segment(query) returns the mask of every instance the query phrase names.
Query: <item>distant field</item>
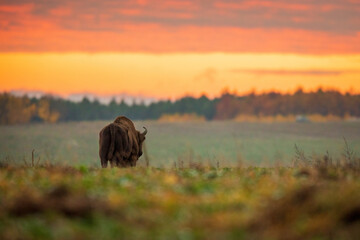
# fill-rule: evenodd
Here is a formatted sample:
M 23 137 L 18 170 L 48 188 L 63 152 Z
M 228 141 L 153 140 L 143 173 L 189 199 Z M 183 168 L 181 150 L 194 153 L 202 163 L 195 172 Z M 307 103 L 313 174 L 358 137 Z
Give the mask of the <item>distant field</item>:
M 307 155 L 324 154 L 328 151 L 335 158 L 340 157 L 343 150 L 345 137 L 353 149 L 359 153 L 360 147 L 360 122 L 297 123 L 242 123 L 229 121 L 188 123 L 163 123 L 153 121 L 135 122 L 139 130 L 145 125 L 148 129 L 146 143 L 151 165 L 156 167 L 165 166 L 173 166 L 175 162 L 202 162 L 206 164 L 216 165 L 218 161 L 221 167 L 230 166 L 235 166 L 241 161 L 254 165 L 264 165 L 279 162 L 285 164 L 290 164 L 294 155 L 294 144 L 298 145 Z M 46 160 L 52 162 L 62 162 L 72 165 L 78 165 L 99 166 L 98 151 L 98 132 L 109 122 L 101 121 L 95 122 L 77 122 L 53 124 L 42 124 L 11 126 L 0 126 L 0 160 L 5 159 L 16 162 L 25 160 L 30 162 L 32 149 L 35 149 L 35 159 Z M 139 165 L 143 164 L 144 159 L 139 159 Z

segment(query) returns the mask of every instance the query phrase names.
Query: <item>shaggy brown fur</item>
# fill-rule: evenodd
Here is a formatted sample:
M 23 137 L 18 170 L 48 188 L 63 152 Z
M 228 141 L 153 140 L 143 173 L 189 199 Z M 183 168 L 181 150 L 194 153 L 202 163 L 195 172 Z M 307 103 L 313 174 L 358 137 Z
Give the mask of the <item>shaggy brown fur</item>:
M 105 168 L 107 167 L 107 162 L 110 161 L 111 166 L 117 166 L 122 167 L 135 166 L 138 159 L 142 154 L 142 144 L 145 139 L 145 136 L 147 132 L 146 127 L 144 132 L 141 133 L 135 129 L 133 122 L 129 119 L 123 116 L 118 116 L 114 122 L 106 126 L 100 131 L 99 138 L 99 153 L 102 167 Z

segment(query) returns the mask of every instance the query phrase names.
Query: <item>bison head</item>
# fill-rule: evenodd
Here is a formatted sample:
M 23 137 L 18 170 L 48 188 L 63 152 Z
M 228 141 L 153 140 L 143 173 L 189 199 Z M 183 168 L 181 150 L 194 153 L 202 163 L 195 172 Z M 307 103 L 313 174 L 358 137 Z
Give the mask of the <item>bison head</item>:
M 145 139 L 146 139 L 145 136 L 147 134 L 147 130 L 144 126 L 143 128 L 145 129 L 143 133 L 138 132 L 138 140 L 139 148 L 138 157 L 142 156 L 143 152 L 142 151 L 142 145 Z
M 142 156 L 143 153 L 142 148 L 143 143 L 145 139 L 145 135 L 147 134 L 147 130 L 144 126 L 143 128 L 145 129 L 144 132 L 140 133 L 139 131 L 136 131 L 136 146 L 137 151 L 132 153 L 128 159 L 124 159 L 124 161 L 118 163 L 118 166 L 121 167 L 135 167 L 138 160 L 140 156 Z
M 127 162 L 126 166 L 122 166 L 124 167 L 128 167 L 128 166 L 132 167 L 136 166 L 136 162 L 138 161 L 139 157 L 143 155 L 142 146 L 145 139 L 146 139 L 145 136 L 147 134 L 147 130 L 144 126 L 143 128 L 145 129 L 143 133 L 138 132 L 140 131 L 136 131 L 137 133 L 137 138 L 138 150 L 137 155 L 132 154 L 130 157 L 129 161 Z

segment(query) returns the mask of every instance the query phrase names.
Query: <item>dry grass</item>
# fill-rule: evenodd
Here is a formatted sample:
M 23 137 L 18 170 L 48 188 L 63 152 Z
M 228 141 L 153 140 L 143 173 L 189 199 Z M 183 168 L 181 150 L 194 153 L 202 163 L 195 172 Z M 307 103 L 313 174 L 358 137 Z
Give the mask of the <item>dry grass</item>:
M 242 122 L 259 122 L 263 123 L 282 122 L 296 122 L 297 120 L 297 116 L 295 115 L 285 115 L 267 116 L 261 115 L 263 116 L 250 115 L 246 115 L 242 114 L 235 117 L 233 121 Z M 304 118 L 310 122 L 333 122 L 346 121 L 351 120 L 356 118 L 347 115 L 343 117 L 332 115 L 328 115 L 312 114 L 308 114 L 310 115 L 305 115 Z
M 96 168 L 40 165 L 36 167 L 16 166 L 9 165 L 0 169 L 0 239 L 162 239 L 179 239 L 185 236 L 190 239 L 353 239 L 360 235 L 360 190 L 360 168 L 354 165 L 350 169 L 349 165 L 307 165 L 296 167 L 280 167 L 266 168 L 250 167 L 224 168 L 191 162 L 169 169 L 143 168 L 117 169 L 100 169 Z
M 75 155 L 68 165 L 56 163 L 50 158 L 30 149 L 23 161 L 12 161 L 10 157 L 0 160 L 0 239 L 191 239 L 356 239 L 360 234 L 360 160 L 356 152 L 358 144 L 357 124 L 334 123 L 329 125 L 303 124 L 244 124 L 229 122 L 162 124 L 152 122 L 147 145 L 149 153 L 145 151 L 148 161 L 142 162 L 143 167 L 124 169 L 102 169 L 80 165 Z M 62 147 L 83 149 L 83 145 L 69 144 L 58 144 L 58 135 L 65 134 L 64 139 L 75 139 L 80 142 L 79 136 L 83 136 L 85 142 L 91 141 L 103 123 L 81 123 L 72 123 L 67 125 L 45 126 L 29 126 L 18 129 L 7 129 L 10 142 L 14 132 L 21 137 L 15 139 L 39 139 Z M 248 148 L 254 145 L 253 153 L 266 152 L 264 139 L 275 142 L 280 140 L 287 143 L 281 150 L 291 152 L 291 157 L 281 156 L 287 160 L 285 164 L 271 162 L 265 167 L 254 167 L 255 163 L 247 161 L 244 157 Z M 352 138 L 342 140 L 338 149 L 323 150 L 323 154 L 313 153 L 303 144 L 313 144 L 320 135 L 326 139 L 340 139 L 343 132 Z M 226 161 L 227 157 L 202 155 L 201 151 L 210 152 L 210 146 L 216 146 L 234 155 L 232 168 Z M 162 159 L 151 152 L 157 150 L 170 152 L 174 159 Z M 169 161 L 167 168 L 153 168 L 155 161 Z M 179 152 L 179 145 L 186 140 L 192 143 Z M 304 136 L 303 141 L 298 141 L 298 136 Z M 275 145 L 268 145 L 267 149 L 272 149 Z M 158 133 L 155 139 L 150 135 Z M 94 129 L 90 135 L 88 129 Z
M 206 120 L 204 116 L 200 116 L 196 114 L 181 114 L 175 113 L 177 114 L 165 114 L 161 116 L 158 120 L 160 122 L 205 122 Z

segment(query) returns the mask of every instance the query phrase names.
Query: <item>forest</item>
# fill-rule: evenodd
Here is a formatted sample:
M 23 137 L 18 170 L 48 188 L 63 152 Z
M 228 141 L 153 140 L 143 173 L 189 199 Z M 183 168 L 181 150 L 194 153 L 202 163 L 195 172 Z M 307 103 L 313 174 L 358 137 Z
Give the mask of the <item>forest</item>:
M 193 114 L 204 117 L 207 120 L 228 120 L 233 119 L 240 115 L 263 116 L 274 116 L 303 115 L 318 114 L 324 116 L 332 115 L 344 118 L 345 116 L 360 117 L 360 94 L 342 93 L 335 90 L 323 90 L 320 88 L 311 92 L 305 92 L 300 88 L 294 94 L 286 93 L 270 92 L 258 94 L 254 92 L 240 96 L 236 94 L 225 91 L 218 98 L 210 99 L 204 95 L 198 98 L 186 96 L 175 101 L 165 100 L 154 102 L 148 105 L 141 103 L 127 104 L 125 101 L 117 102 L 113 100 L 107 105 L 101 103 L 97 100 L 91 101 L 87 98 L 83 98 L 82 102 L 75 102 L 60 98 L 57 98 L 49 95 L 38 98 L 31 98 L 27 96 L 18 97 L 8 93 L 4 93 L 0 94 L 0 124 L 5 125 L 18 124 L 34 122 L 42 122 L 51 123 L 69 121 L 78 121 L 109 120 L 114 118 L 119 115 L 125 115 L 134 120 L 155 120 L 164 115 L 179 114 Z

